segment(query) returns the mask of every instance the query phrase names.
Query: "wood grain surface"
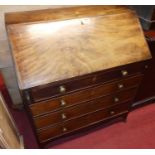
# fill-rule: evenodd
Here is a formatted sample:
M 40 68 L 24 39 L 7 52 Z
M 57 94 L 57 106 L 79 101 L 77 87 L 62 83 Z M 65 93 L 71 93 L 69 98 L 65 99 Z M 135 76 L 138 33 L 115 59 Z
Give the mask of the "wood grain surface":
M 98 98 L 89 102 L 84 102 L 81 104 L 76 105 L 78 106 L 74 106 L 63 109 L 59 111 L 53 112 L 50 113 L 39 117 L 33 118 L 37 129 L 44 127 L 56 125 L 57 123 L 61 122 L 61 123 L 67 120 L 68 120 L 79 117 L 85 115 L 89 113 L 91 113 L 100 109 L 105 109 L 109 107 L 117 104 L 124 103 L 128 101 L 132 101 L 133 97 L 135 96 L 135 92 L 138 90 L 134 88 L 129 90 L 120 92 L 115 94 L 104 97 Z M 117 97 L 119 100 L 120 101 L 116 102 L 113 100 Z
M 119 66 L 149 59 L 151 58 L 151 56 L 138 20 L 134 12 L 128 10 L 120 12 L 118 8 L 112 11 L 110 6 L 106 7 L 106 13 L 100 9 L 94 7 L 90 8 L 84 7 L 73 8 L 72 15 L 66 15 L 65 18 L 59 18 L 59 16 L 55 16 L 55 20 L 50 21 L 49 16 L 47 17 L 48 21 L 45 21 L 46 17 L 41 21 L 37 22 L 20 23 L 16 24 L 8 24 L 7 29 L 12 49 L 20 89 L 24 89 L 57 81 L 94 72 Z M 83 9 L 85 10 L 82 15 L 77 17 L 76 13 L 79 8 L 79 13 Z M 65 9 L 62 10 L 65 14 Z M 109 8 L 109 14 L 107 13 Z M 34 12 L 33 16 L 35 16 Z
M 36 117 L 37 116 L 46 114 L 51 112 L 52 111 L 56 111 L 61 110 L 64 108 L 70 107 L 73 106 L 77 106 L 77 104 L 81 104 L 84 102 L 85 102 L 98 98 L 109 95 L 113 95 L 118 92 L 128 90 L 126 89 L 136 88 L 140 84 L 142 77 L 143 76 L 139 75 L 137 76 L 133 76 L 124 80 L 118 80 L 110 83 L 104 84 L 98 86 L 83 90 L 70 94 L 62 96 L 58 98 L 54 98 L 50 100 L 47 100 L 33 104 L 29 105 L 32 115 Z M 123 84 L 123 88 L 120 89 L 118 86 L 119 84 Z M 62 99 L 65 103 L 65 105 L 62 105 L 61 103 Z M 109 104 L 109 102 L 106 103 Z
M 93 16 L 104 15 L 114 14 L 117 10 L 117 13 L 121 13 L 126 12 L 128 11 L 127 7 L 123 6 L 112 6 L 114 5 L 109 6 L 107 5 L 103 6 L 97 5 L 99 6 L 92 5 L 88 5 L 90 6 L 69 6 L 65 8 L 58 8 L 33 11 L 16 12 L 6 13 L 5 16 L 5 23 L 8 24 L 26 23 L 29 22 L 45 21 L 49 20 L 52 21 L 57 20 L 55 21 L 62 20 L 78 18 Z
M 42 130 L 38 131 L 38 136 L 40 140 L 41 143 L 62 135 L 63 135 L 67 133 L 75 131 L 89 126 L 100 122 L 103 121 L 104 121 L 113 117 L 113 118 L 124 113 L 128 113 L 129 108 L 130 104 L 128 103 L 123 103 L 118 105 L 118 104 L 107 109 L 104 109 L 93 112 L 95 113 L 88 114 L 84 116 L 74 119 L 70 120 L 53 127 L 46 128 Z M 114 114 L 111 113 L 115 112 L 114 113 Z M 65 131 L 64 129 L 65 127 Z

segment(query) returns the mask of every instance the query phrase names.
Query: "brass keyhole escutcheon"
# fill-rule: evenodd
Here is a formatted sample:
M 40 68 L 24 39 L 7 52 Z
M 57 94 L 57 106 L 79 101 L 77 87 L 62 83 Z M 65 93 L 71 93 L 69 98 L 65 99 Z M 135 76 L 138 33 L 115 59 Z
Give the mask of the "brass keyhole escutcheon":
M 118 88 L 120 89 L 124 88 L 124 85 L 122 84 L 118 84 Z
M 67 117 L 64 113 L 61 115 L 62 119 L 66 119 Z
M 66 90 L 65 86 L 60 86 L 59 89 L 60 92 L 62 93 L 66 92 Z
M 127 76 L 128 75 L 128 71 L 127 70 L 123 70 L 121 71 L 122 75 L 123 76 Z
M 65 106 L 66 104 L 66 102 L 62 99 L 61 101 L 60 99 L 61 106 Z
M 117 102 L 119 102 L 119 98 L 115 97 L 114 100 L 115 104 Z
M 114 111 L 110 111 L 110 114 L 113 115 L 116 113 Z
M 63 132 L 66 132 L 67 130 L 67 128 L 63 127 Z

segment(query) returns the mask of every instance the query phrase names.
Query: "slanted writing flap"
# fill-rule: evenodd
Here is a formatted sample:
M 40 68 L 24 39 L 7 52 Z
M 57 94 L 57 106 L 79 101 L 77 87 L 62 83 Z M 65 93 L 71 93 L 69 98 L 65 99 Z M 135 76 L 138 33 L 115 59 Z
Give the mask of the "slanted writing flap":
M 124 65 L 149 59 L 151 56 L 146 42 L 137 17 L 134 12 L 128 10 L 120 12 L 115 12 L 104 15 L 101 14 L 93 16 L 88 16 L 88 15 L 76 18 L 76 14 L 70 19 L 62 20 L 51 20 L 39 22 L 32 22 L 13 24 L 7 25 L 8 34 L 11 44 L 13 55 L 15 62 L 19 85 L 21 89 L 29 88 L 35 86 L 49 83 L 61 80 L 102 70 Z

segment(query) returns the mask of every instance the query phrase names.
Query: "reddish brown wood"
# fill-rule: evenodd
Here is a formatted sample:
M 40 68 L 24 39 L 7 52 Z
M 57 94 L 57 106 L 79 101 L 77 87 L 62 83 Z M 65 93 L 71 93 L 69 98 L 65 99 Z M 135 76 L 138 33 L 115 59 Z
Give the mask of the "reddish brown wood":
M 95 85 L 107 82 L 114 81 L 114 80 L 124 78 L 122 75 L 122 70 L 126 70 L 128 73 L 128 75 L 124 77 L 130 76 L 141 72 L 142 72 L 147 64 L 149 63 L 146 61 L 147 62 L 135 63 L 128 65 L 126 65 L 120 68 L 121 67 L 117 67 L 112 71 L 110 70 L 94 73 L 87 75 L 74 78 L 53 83 L 36 87 L 33 88 L 29 90 L 29 94 L 31 97 L 31 102 L 36 102 L 54 97 L 56 97 L 67 94 L 72 92 L 77 91 L 81 89 L 85 89 L 88 87 L 95 86 Z M 62 93 L 60 91 L 60 86 L 64 86 L 66 89 L 66 91 Z
M 131 101 L 134 97 L 136 89 L 139 87 L 144 71 L 148 66 L 146 65 L 151 57 L 138 20 L 134 12 L 130 11 L 124 7 L 116 6 L 88 6 L 86 7 L 81 6 L 68 9 L 61 9 L 16 13 L 6 14 L 6 26 L 12 49 L 19 86 L 21 90 L 30 119 L 39 144 L 46 142 L 55 138 L 89 126 L 108 119 L 120 116 L 126 117 L 131 105 Z M 122 100 L 116 104 L 112 101 L 116 95 Z M 64 122 L 62 119 L 62 114 L 66 114 L 67 118 Z M 131 88 L 133 90 L 126 91 Z
M 104 109 L 113 105 L 125 102 L 130 100 L 130 102 L 133 98 L 137 90 L 138 89 L 134 89 L 136 88 L 128 90 L 118 93 L 114 94 L 109 96 L 103 97 L 93 100 L 89 102 L 85 102 L 80 104 L 76 106 L 71 107 L 63 109 L 57 112 L 49 113 L 51 114 L 43 115 L 44 116 L 34 118 L 34 121 L 37 129 L 51 125 L 52 126 L 56 124 L 57 123 L 63 122 L 67 120 L 82 116 L 100 109 Z M 119 99 L 118 100 L 118 101 L 115 100 Z
M 133 11 L 119 7 L 106 6 L 88 7 L 81 6 L 76 8 L 71 8 L 71 14 L 68 14 L 68 9 L 63 9 L 67 14 L 60 14 L 61 9 L 57 10 L 57 13 L 53 13 L 53 16 L 57 16 L 56 19 L 51 18 L 51 20 L 48 19 L 41 22 L 30 22 L 15 24 L 10 24 L 6 26 L 16 68 L 18 85 L 22 90 L 54 82 L 88 74 L 94 72 L 100 71 L 136 62 L 152 59 L 145 39 L 138 20 L 135 13 Z M 86 10 L 82 14 L 82 18 L 77 18 L 76 13 L 82 10 Z M 35 13 L 32 16 L 38 17 Z M 59 18 L 65 15 L 66 18 Z M 58 12 L 60 16 L 57 17 Z M 45 16 L 47 15 L 42 11 Z
M 145 33 L 152 56 L 152 58 L 150 62 L 148 67 L 145 72 L 144 77 L 141 84 L 140 88 L 136 96 L 136 97 L 135 101 L 138 102 L 142 102 L 143 100 L 147 100 L 153 102 L 152 99 L 155 98 L 155 85 L 154 87 L 155 79 L 155 31 L 146 31 Z
M 124 80 L 121 80 L 110 83 L 105 84 L 101 85 L 88 89 L 76 92 L 76 93 L 71 94 L 67 95 L 51 100 L 43 102 L 40 102 L 30 105 L 30 110 L 31 108 L 32 113 L 35 117 L 35 115 L 43 114 L 49 112 L 53 110 L 59 109 L 59 108 L 68 106 L 75 105 L 79 103 L 84 101 L 88 101 L 91 99 L 92 99 L 103 96 L 119 91 L 120 89 L 118 87 L 119 84 L 123 84 L 124 87 L 120 90 L 123 90 L 133 87 L 138 86 L 139 82 L 140 83 L 142 76 L 140 75 L 132 77 L 131 77 Z M 62 99 L 66 104 L 67 105 L 61 106 L 61 103 Z
M 97 111 L 92 114 L 89 114 L 85 116 L 75 119 L 68 121 L 55 127 L 49 128 L 42 130 L 39 132 L 38 133 L 39 138 L 41 142 L 44 142 L 54 138 L 58 136 L 60 136 L 74 131 L 88 126 L 99 122 L 105 120 L 123 113 L 127 113 L 129 108 L 129 105 L 131 104 L 125 103 L 118 105 L 112 107 L 105 110 L 101 110 Z M 66 131 L 63 130 L 67 129 L 66 130 Z
M 76 15 L 76 18 L 81 18 L 87 16 L 92 16 L 103 15 L 112 14 L 116 11 L 119 13 L 124 13 L 130 10 L 125 6 L 112 6 L 111 4 L 110 8 L 108 5 L 97 5 L 99 6 L 91 5 L 82 7 L 84 6 L 74 6 L 66 8 L 57 8 L 51 9 L 39 10 L 20 12 L 10 12 L 5 14 L 5 22 L 7 25 L 10 24 L 15 24 L 32 22 L 36 22 L 41 21 L 39 22 L 45 21 L 49 21 L 47 20 L 54 21 L 59 19 L 60 20 L 66 20 L 69 18 L 74 18 Z

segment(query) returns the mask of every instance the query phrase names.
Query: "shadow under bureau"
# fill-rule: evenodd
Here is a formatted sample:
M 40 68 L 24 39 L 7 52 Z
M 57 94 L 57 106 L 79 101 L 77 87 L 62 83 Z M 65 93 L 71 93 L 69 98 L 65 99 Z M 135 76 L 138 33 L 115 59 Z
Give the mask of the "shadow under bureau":
M 103 121 L 113 119 L 120 116 L 126 119 L 128 113 L 145 72 L 148 67 L 151 56 L 137 17 L 135 13 L 123 6 L 80 6 L 57 9 L 51 9 L 26 12 L 10 13 L 5 14 L 6 27 L 14 61 L 19 88 L 23 97 L 25 106 L 27 110 L 37 139 L 40 144 L 44 144 L 54 139 Z

